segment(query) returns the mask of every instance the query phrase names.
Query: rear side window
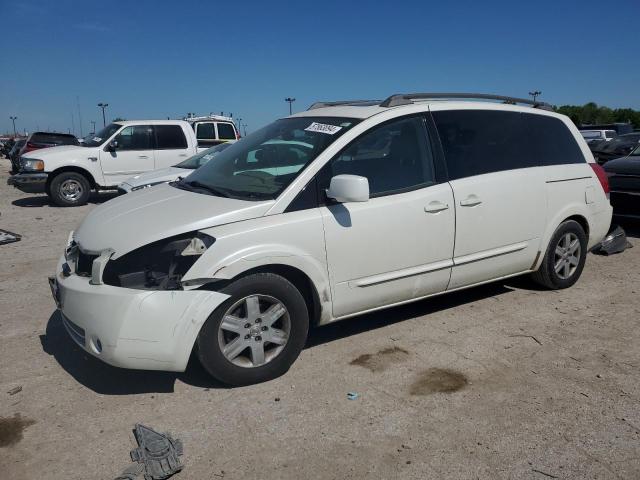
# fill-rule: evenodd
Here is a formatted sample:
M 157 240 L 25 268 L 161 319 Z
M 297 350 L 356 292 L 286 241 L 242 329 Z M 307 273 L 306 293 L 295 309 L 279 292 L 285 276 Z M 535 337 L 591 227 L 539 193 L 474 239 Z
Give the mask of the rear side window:
M 516 112 L 473 110 L 453 110 L 432 112 L 444 152 L 450 180 L 493 172 L 537 166 L 537 162 L 527 149 L 527 138 L 521 122 L 521 114 Z
M 196 132 L 196 136 L 198 140 L 203 139 L 207 140 L 216 139 L 215 131 L 215 127 L 213 123 L 201 123 L 196 126 L 197 130 Z
M 234 127 L 228 123 L 217 123 L 218 133 L 218 138 L 222 140 L 235 140 L 236 136 Z
M 156 138 L 156 149 L 162 150 L 163 149 L 183 149 L 187 148 L 187 142 L 182 128 L 178 125 L 156 125 L 154 126 Z
M 40 133 L 34 133 L 31 138 L 30 141 L 34 143 L 42 143 L 60 145 L 77 145 L 78 143 L 77 138 L 71 135 L 58 134 Z
M 564 123 L 560 120 L 556 118 L 542 115 L 530 114 L 521 114 L 523 119 L 524 126 L 525 138 L 529 145 L 528 149 L 532 161 L 544 166 L 553 165 L 585 163 L 586 161 L 574 137 Z
M 120 132 L 115 138 L 118 144 L 117 151 L 137 150 L 151 150 L 153 142 L 152 143 L 153 128 L 149 125 L 139 125 L 135 126 L 129 126 L 120 131 Z

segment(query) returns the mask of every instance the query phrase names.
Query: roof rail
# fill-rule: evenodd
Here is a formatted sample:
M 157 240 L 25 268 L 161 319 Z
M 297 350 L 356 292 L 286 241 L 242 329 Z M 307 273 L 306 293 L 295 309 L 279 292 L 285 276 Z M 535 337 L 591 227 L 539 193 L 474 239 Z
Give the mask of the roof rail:
M 322 101 L 313 103 L 307 110 L 311 110 L 319 108 L 337 106 L 345 105 L 364 106 L 375 106 L 380 104 L 381 100 L 346 100 L 342 101 Z
M 396 94 L 389 97 L 379 104 L 382 107 L 390 107 L 409 104 L 413 103 L 412 100 L 443 99 L 472 99 L 495 100 L 499 100 L 509 104 L 521 104 L 530 105 L 533 107 L 548 110 L 552 110 L 552 106 L 545 102 L 540 102 L 514 97 L 489 94 L 469 93 L 412 93 L 410 94 Z

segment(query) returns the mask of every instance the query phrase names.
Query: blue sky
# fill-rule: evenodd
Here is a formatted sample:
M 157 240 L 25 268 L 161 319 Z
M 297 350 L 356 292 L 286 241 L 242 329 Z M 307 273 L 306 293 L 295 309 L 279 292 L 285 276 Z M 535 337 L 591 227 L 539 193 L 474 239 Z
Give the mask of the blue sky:
M 315 100 L 362 98 L 383 98 L 392 93 L 416 91 L 470 91 L 525 96 L 534 88 L 543 91 L 542 99 L 555 104 L 581 104 L 592 101 L 614 107 L 640 108 L 640 65 L 637 61 L 640 0 L 621 0 L 613 3 L 585 1 L 414 1 L 372 2 L 323 0 L 318 2 L 190 1 L 39 1 L 0 0 L 4 48 L 0 84 L 0 132 L 12 131 L 9 115 L 18 115 L 17 128 L 31 131 L 37 128 L 66 131 L 71 128 L 73 114 L 76 134 L 80 133 L 76 96 L 79 100 L 83 133 L 89 133 L 91 119 L 103 123 L 97 102 L 109 102 L 108 118 L 119 116 L 129 119 L 178 117 L 187 113 L 230 112 L 245 119 L 249 132 L 289 112 L 284 97 L 295 96 L 294 110 L 304 109 Z

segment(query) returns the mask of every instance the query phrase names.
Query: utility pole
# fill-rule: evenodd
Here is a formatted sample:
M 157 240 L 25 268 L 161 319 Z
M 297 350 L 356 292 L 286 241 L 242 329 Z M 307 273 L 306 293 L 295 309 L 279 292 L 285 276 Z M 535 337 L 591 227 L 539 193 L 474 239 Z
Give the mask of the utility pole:
M 90 122 L 92 125 L 92 134 L 95 134 L 96 133 L 95 128 L 96 122 L 94 121 L 90 121 Z
M 536 98 L 540 95 L 543 94 L 541 93 L 543 92 L 535 90 L 537 91 L 529 92 L 530 97 L 531 95 L 533 99 L 534 104 L 536 102 Z
M 296 99 L 292 97 L 288 97 L 284 99 L 286 100 L 285 101 L 289 103 L 289 110 L 290 116 L 292 113 L 292 103 L 296 101 Z
M 16 133 L 15 120 L 19 117 L 15 116 L 10 116 L 10 120 L 11 119 L 13 123 L 14 137 L 18 136 L 17 135 Z
M 103 122 L 103 127 L 106 126 L 105 111 L 105 110 L 108 106 L 108 103 L 99 103 L 97 106 L 101 108 L 102 108 Z
M 244 135 L 246 138 L 247 134 L 247 130 L 246 129 L 247 125 L 246 123 L 242 125 L 244 131 Z
M 237 119 L 238 133 L 242 132 L 241 131 L 241 126 L 242 118 L 238 117 L 237 116 Z

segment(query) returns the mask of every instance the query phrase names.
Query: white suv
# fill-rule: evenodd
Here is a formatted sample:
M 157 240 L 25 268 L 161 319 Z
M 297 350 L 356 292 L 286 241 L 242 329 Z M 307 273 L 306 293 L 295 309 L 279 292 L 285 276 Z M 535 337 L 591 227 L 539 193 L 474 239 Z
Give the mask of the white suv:
M 326 324 L 355 315 L 526 273 L 549 289 L 566 288 L 578 281 L 588 252 L 608 231 L 612 213 L 606 176 L 595 162 L 581 135 L 568 118 L 540 108 L 487 102 L 451 101 L 456 97 L 480 97 L 527 104 L 527 100 L 466 94 L 417 94 L 392 96 L 384 101 L 326 103 L 273 123 L 234 144 L 182 181 L 137 191 L 96 207 L 72 234 L 50 285 L 70 336 L 86 351 L 110 364 L 130 368 L 183 371 L 194 348 L 207 371 L 227 384 L 239 385 L 268 380 L 286 372 L 303 348 L 310 326 Z

